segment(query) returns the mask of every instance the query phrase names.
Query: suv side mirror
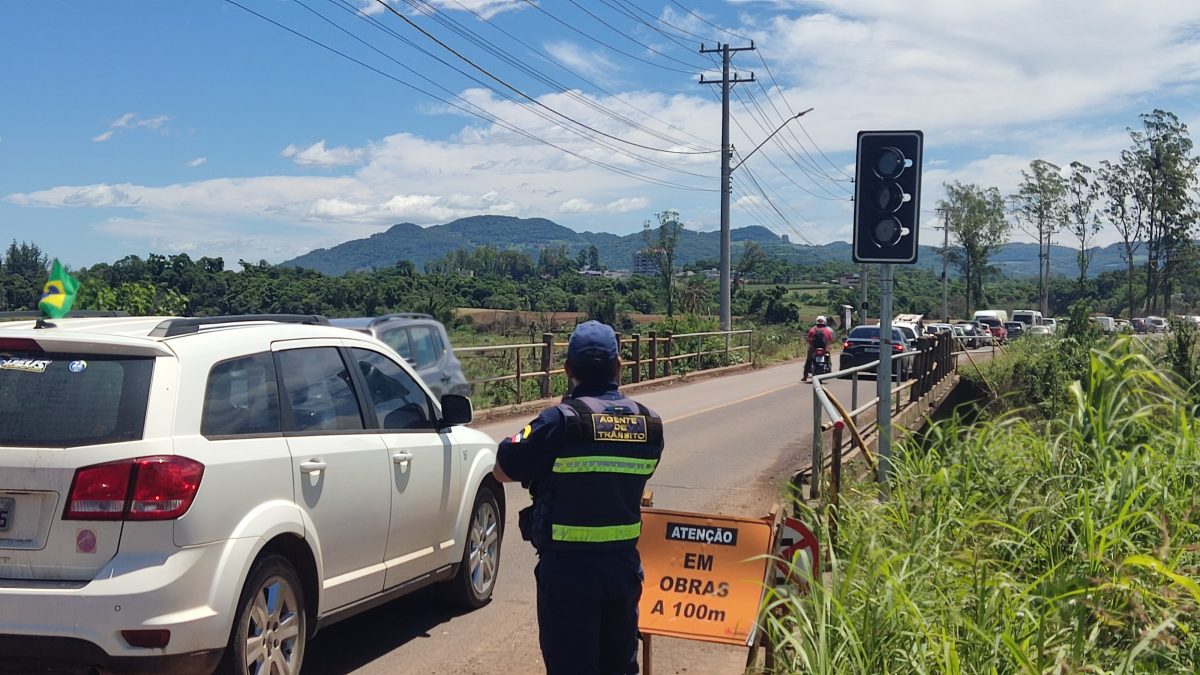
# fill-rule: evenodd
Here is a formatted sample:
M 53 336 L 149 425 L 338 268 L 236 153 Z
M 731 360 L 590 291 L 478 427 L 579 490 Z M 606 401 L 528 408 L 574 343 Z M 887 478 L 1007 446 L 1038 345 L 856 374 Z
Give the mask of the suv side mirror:
M 450 394 L 445 394 L 440 399 L 442 410 L 441 426 L 446 427 L 470 424 L 473 419 L 473 407 L 470 399 L 462 395 Z

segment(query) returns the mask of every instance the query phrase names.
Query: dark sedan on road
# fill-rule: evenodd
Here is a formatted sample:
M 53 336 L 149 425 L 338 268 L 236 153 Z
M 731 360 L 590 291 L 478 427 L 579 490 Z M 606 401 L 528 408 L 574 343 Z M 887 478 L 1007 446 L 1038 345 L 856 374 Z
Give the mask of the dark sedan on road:
M 1007 331 L 1007 337 L 1010 341 L 1021 337 L 1025 332 L 1025 324 L 1018 322 L 1007 322 L 1003 325 Z
M 839 368 L 844 369 L 866 364 L 879 360 L 879 326 L 858 326 L 853 328 L 844 342 L 839 361 Z M 892 347 L 894 357 L 911 351 L 901 331 L 897 328 L 893 328 Z M 912 366 L 910 357 L 894 363 L 893 368 L 894 378 L 897 373 L 901 381 L 907 378 Z M 876 372 L 873 368 L 866 372 Z

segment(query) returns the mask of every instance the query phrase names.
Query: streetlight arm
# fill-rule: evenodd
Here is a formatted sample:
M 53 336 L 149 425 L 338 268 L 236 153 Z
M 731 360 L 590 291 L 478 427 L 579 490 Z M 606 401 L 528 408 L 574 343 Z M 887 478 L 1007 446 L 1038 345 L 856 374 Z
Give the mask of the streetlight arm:
M 731 172 L 739 167 L 756 152 L 780 131 L 791 121 L 799 118 L 813 110 L 811 107 L 787 119 L 765 139 L 756 146 L 751 152 L 746 155 L 735 165 L 729 170 Z

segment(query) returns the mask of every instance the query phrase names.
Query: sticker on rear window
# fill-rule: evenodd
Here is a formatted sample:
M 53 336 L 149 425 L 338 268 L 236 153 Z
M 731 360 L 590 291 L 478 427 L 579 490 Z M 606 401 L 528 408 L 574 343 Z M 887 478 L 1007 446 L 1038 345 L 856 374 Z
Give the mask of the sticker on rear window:
M 76 360 L 68 363 L 68 370 L 72 373 L 80 373 L 84 372 L 87 368 L 87 362 L 83 360 Z
M 0 354 L 0 370 L 12 370 L 35 373 L 43 373 L 52 362 L 50 359 L 38 359 L 4 356 Z

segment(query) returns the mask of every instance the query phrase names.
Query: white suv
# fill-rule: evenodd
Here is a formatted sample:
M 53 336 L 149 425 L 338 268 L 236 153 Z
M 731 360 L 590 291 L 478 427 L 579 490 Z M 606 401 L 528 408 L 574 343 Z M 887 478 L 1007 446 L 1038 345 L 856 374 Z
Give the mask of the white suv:
M 0 669 L 141 672 L 297 673 L 308 641 L 319 627 L 436 582 L 458 603 L 477 608 L 489 600 L 496 580 L 504 515 L 503 489 L 491 476 L 497 446 L 486 434 L 465 427 L 472 415 L 469 399 L 448 395 L 438 401 L 390 348 L 368 336 L 329 326 L 322 316 L 261 316 L 198 318 L 85 318 L 0 324 Z

